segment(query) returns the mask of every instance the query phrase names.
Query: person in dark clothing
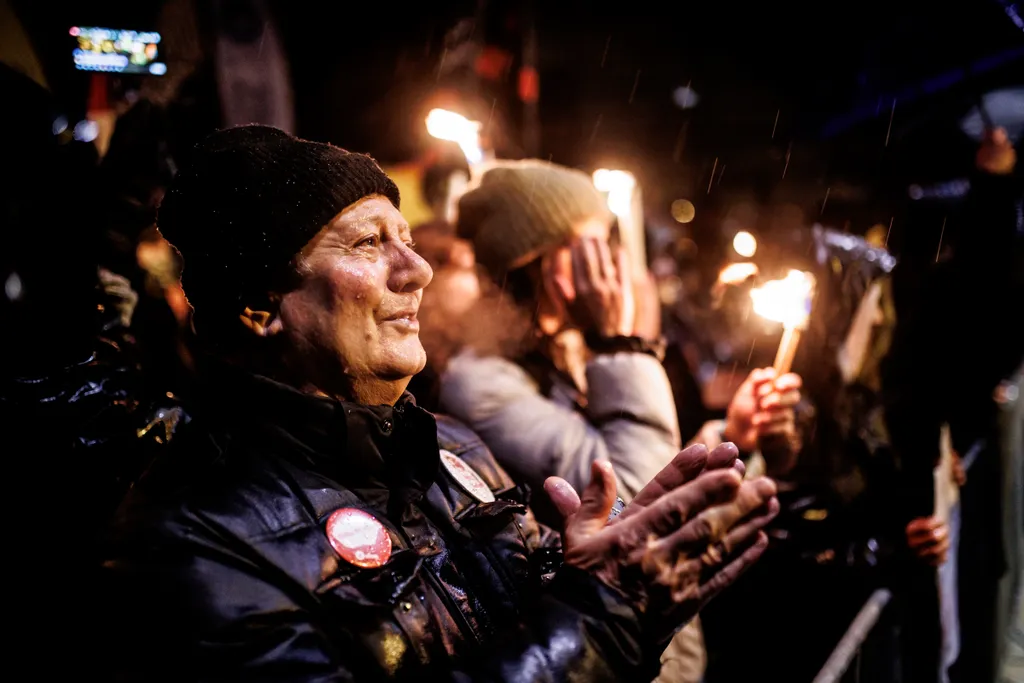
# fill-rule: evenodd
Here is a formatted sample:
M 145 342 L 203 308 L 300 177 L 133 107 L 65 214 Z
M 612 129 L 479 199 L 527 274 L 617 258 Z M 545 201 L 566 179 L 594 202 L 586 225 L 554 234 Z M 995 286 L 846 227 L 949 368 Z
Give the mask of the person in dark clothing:
M 15 657 L 39 663 L 50 648 L 34 635 L 53 627 L 53 615 L 67 609 L 66 593 L 52 589 L 70 576 L 88 584 L 98 558 L 99 538 L 127 490 L 153 457 L 174 435 L 187 415 L 165 395 L 147 395 L 125 320 L 132 306 L 127 286 L 101 288 L 100 261 L 101 224 L 96 220 L 97 154 L 92 144 L 75 141 L 51 93 L 19 73 L 0 66 L 0 94 L 13 105 L 0 109 L 0 129 L 10 132 L 4 144 L 4 161 L 9 171 L 0 187 L 0 224 L 4 245 L 0 253 L 0 329 L 4 330 L 4 357 L 0 366 L 0 432 L 4 440 L 5 475 L 11 488 L 24 487 L 35 494 L 32 514 L 25 515 L 26 498 L 15 494 L 6 496 L 5 518 L 15 520 L 6 537 L 19 554 L 39 561 L 14 562 L 11 578 L 20 588 L 11 598 L 9 616 L 23 626 L 12 644 Z M 62 658 L 46 662 L 46 675 L 68 679 L 88 667 L 92 654 L 89 626 L 96 612 L 88 590 L 77 596 L 75 610 L 60 619 L 74 637 L 65 639 Z
M 806 249 L 794 248 L 786 265 L 807 270 L 815 277 L 816 289 L 807 329 L 802 336 L 794 365 L 804 379 L 805 399 L 796 411 L 803 446 L 793 458 L 780 459 L 767 450 L 763 453 L 768 473 L 778 481 L 782 511 L 769 529 L 770 545 L 762 562 L 702 614 L 709 650 L 708 683 L 750 680 L 763 669 L 783 680 L 814 680 L 872 590 L 886 585 L 896 546 L 902 541 L 902 525 L 891 520 L 895 459 L 886 437 L 878 366 L 888 347 L 893 322 L 888 276 L 896 261 L 892 256 L 847 233 L 816 227 L 808 232 Z M 901 680 L 894 675 L 899 662 L 890 652 L 877 656 L 874 641 L 865 646 L 865 678 L 879 683 Z M 774 627 L 767 631 L 741 616 L 755 604 L 757 611 L 777 615 Z M 873 634 L 877 636 L 886 630 L 880 626 Z M 874 666 L 885 662 L 886 671 Z
M 932 514 L 934 503 L 928 483 L 938 457 L 941 424 L 949 424 L 954 450 L 963 455 L 980 448 L 961 492 L 963 527 L 960 548 L 960 630 L 962 641 L 959 661 L 950 670 L 951 681 L 994 681 L 996 636 L 993 632 L 996 586 L 1006 567 L 1002 544 L 1000 495 L 998 407 L 992 392 L 1024 361 L 1024 337 L 1011 323 L 1024 300 L 1024 184 L 1016 164 L 1016 153 L 1003 130 L 988 131 L 978 151 L 969 194 L 957 214 L 950 217 L 948 231 L 952 256 L 927 272 L 923 285 L 902 297 L 896 336 L 886 368 L 887 393 L 891 396 L 888 419 L 894 445 L 902 455 L 903 477 L 919 484 L 906 486 L 906 520 Z M 916 585 L 933 585 L 934 573 L 922 569 Z
M 131 328 L 149 386 L 183 396 L 188 393 L 192 367 L 188 350 L 189 334 L 183 302 L 178 285 L 179 275 L 174 253 L 155 229 L 157 207 L 177 168 L 174 156 L 177 130 L 182 124 L 181 112 L 141 99 L 119 118 L 100 168 L 101 192 L 107 249 L 106 267 L 128 279 L 138 298 L 132 317 Z
M 764 479 L 741 482 L 734 446 L 685 450 L 617 515 L 613 473 L 607 464 L 595 464 L 593 481 L 581 499 L 564 480 L 550 479 L 545 487 L 567 522 L 561 541 L 532 517 L 526 491 L 510 480 L 472 431 L 419 408 L 404 389 L 426 361 L 418 336 L 417 308 L 432 271 L 412 248 L 409 228 L 400 215 L 398 189 L 371 158 L 260 126 L 247 126 L 218 132 L 200 144 L 169 190 L 160 210 L 159 226 L 184 257 L 183 285 L 191 303 L 204 385 L 187 445 L 155 463 L 123 505 L 106 554 L 103 586 L 110 671 L 116 680 L 372 681 L 385 679 L 607 681 L 654 676 L 661 650 L 674 631 L 761 553 L 765 540 L 759 531 L 775 513 L 774 484 Z
M 28 78 L 5 67 L 0 67 L 0 92 L 19 105 L 2 111 L 3 130 L 16 131 L 7 141 L 4 157 L 13 169 L 0 188 L 0 222 L 5 244 L 0 261 L 0 276 L 5 286 L 0 302 L 0 324 L 6 332 L 5 357 L 0 373 L 0 410 L 4 434 L 14 442 L 26 435 L 33 449 L 59 462 L 66 478 L 82 488 L 74 498 L 83 532 L 78 538 L 95 540 L 95 533 L 105 525 L 133 478 L 144 466 L 137 430 L 144 430 L 160 410 L 173 408 L 171 403 L 157 407 L 143 391 L 142 378 L 126 321 L 131 312 L 131 293 L 122 281 L 100 272 L 102 223 L 94 217 L 99 185 L 95 146 L 77 141 L 59 123 L 63 117 L 52 94 Z M 29 459 L 11 464 L 30 469 L 43 463 Z

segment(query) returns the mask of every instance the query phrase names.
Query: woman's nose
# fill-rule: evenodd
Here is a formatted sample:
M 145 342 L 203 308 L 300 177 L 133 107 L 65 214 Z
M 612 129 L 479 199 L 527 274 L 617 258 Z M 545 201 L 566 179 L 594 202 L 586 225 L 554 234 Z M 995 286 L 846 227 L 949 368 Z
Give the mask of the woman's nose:
M 392 262 L 389 283 L 389 288 L 397 292 L 413 292 L 425 288 L 433 278 L 433 271 L 428 262 L 406 244 L 400 243 L 391 253 Z

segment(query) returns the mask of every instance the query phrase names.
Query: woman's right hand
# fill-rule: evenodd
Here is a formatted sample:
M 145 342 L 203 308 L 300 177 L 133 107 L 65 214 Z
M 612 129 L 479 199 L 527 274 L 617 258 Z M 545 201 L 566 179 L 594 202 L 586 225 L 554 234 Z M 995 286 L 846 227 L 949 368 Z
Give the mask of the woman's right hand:
M 636 305 L 627 256 L 623 249 L 613 256 L 611 249 L 606 241 L 590 237 L 581 237 L 571 246 L 574 298 L 569 308 L 575 324 L 585 332 L 593 332 L 605 337 L 632 336 L 636 315 Z

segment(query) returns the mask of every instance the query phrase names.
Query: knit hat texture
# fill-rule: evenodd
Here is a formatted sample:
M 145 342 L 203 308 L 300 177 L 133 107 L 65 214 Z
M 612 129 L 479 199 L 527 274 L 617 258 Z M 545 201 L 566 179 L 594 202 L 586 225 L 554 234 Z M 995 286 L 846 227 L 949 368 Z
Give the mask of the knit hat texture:
M 400 207 L 399 189 L 372 158 L 327 144 L 303 140 L 271 126 L 251 125 L 217 131 L 198 144 L 186 165 L 173 180 L 158 212 L 158 227 L 167 240 L 177 248 L 183 259 L 182 286 L 193 308 L 194 325 L 199 333 L 218 325 L 235 324 L 245 307 L 282 284 L 280 279 L 299 252 L 337 214 L 359 200 L 378 193 Z
M 579 221 L 594 217 L 611 217 L 604 197 L 594 186 L 590 177 L 583 172 L 539 160 L 498 162 L 483 174 L 477 186 L 459 200 L 457 227 L 460 236 L 471 241 L 476 252 L 477 261 L 486 267 L 494 277 L 501 277 L 510 270 L 521 267 L 546 250 L 571 238 Z

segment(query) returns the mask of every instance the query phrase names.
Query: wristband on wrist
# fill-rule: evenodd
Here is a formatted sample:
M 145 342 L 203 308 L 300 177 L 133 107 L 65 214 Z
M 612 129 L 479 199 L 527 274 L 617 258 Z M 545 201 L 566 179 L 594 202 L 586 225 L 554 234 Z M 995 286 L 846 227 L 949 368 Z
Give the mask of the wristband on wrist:
M 618 336 L 606 337 L 591 333 L 586 333 L 585 338 L 588 348 L 597 353 L 619 353 L 624 352 L 643 353 L 653 356 L 660 362 L 664 360 L 666 344 L 665 340 L 662 338 L 652 342 L 636 336 Z

